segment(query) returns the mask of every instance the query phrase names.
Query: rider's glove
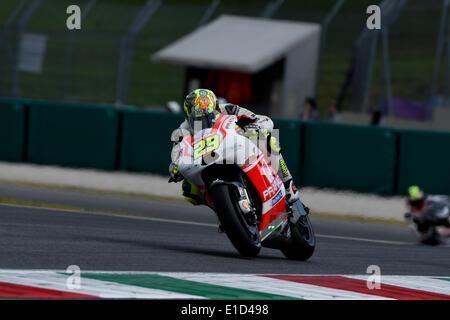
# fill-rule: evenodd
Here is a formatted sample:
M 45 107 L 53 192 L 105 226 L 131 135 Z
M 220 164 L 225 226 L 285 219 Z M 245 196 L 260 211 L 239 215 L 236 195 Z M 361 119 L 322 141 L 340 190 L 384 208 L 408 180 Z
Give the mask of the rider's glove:
M 245 126 L 244 125 L 244 129 L 247 131 L 248 130 L 259 130 L 260 128 L 260 126 L 254 123 L 250 123 L 252 124 L 249 124 Z
M 169 170 L 170 178 L 168 182 L 178 182 L 182 180 L 183 180 L 183 176 L 181 174 L 178 169 L 178 165 L 172 162 L 169 167 Z
M 256 124 L 252 123 L 243 127 L 245 137 L 252 139 L 258 139 L 259 137 L 259 133 L 260 127 Z

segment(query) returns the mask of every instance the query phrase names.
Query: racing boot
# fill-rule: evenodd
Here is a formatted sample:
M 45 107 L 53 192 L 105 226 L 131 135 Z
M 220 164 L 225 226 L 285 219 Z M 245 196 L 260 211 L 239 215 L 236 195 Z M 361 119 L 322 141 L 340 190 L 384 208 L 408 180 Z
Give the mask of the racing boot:
M 294 203 L 299 200 L 299 192 L 296 188 L 294 184 L 292 179 L 284 183 L 286 191 L 286 201 L 288 205 L 292 205 Z M 300 201 L 306 213 L 309 214 L 310 210 L 311 209 L 307 206 L 301 201 Z
M 199 188 L 189 180 L 185 179 L 182 184 L 182 194 L 186 200 L 194 205 L 201 205 L 205 203 L 203 196 Z
M 290 204 L 295 203 L 298 199 L 299 201 L 299 195 L 297 189 L 294 184 L 292 176 L 281 154 L 279 154 L 279 167 L 278 174 L 281 178 L 284 184 L 286 191 L 286 200 L 288 204 Z
M 284 181 L 284 185 L 286 190 L 286 200 L 288 204 L 292 204 L 299 200 L 299 193 L 293 182 L 293 179 L 291 179 L 285 182 Z

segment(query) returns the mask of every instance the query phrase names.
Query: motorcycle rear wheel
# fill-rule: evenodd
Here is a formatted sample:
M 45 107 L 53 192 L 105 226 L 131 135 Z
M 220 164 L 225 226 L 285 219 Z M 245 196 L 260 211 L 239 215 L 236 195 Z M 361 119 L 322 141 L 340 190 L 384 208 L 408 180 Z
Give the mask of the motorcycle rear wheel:
M 260 239 L 258 234 L 253 234 L 249 229 L 242 214 L 238 208 L 236 199 L 233 199 L 229 186 L 224 184 L 213 186 L 209 191 L 210 195 L 223 229 L 233 245 L 242 256 L 249 257 L 254 257 L 259 254 L 261 247 Z

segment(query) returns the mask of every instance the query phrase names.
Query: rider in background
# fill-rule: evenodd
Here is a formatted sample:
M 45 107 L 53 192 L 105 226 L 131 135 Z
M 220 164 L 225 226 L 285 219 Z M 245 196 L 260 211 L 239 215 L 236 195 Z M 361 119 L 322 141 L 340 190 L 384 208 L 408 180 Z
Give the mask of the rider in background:
M 257 115 L 246 109 L 235 104 L 228 103 L 220 105 L 215 95 L 211 90 L 203 89 L 196 89 L 187 95 L 184 102 L 184 113 L 186 118 L 180 126 L 172 134 L 172 141 L 175 145 L 180 142 L 189 130 L 189 124 L 187 120 L 192 110 L 199 109 L 205 109 L 224 114 L 237 116 L 237 125 L 244 130 L 246 138 L 253 135 L 257 136 L 261 134 L 267 135 L 268 150 L 277 152 L 279 161 L 279 166 L 278 173 L 284 184 L 286 191 L 287 203 L 293 203 L 299 200 L 298 192 L 293 182 L 292 176 L 280 152 L 281 149 L 276 138 L 270 135 L 274 126 L 272 121 L 269 117 L 261 115 Z M 198 192 L 193 184 L 187 182 L 183 184 L 183 194 L 192 204 L 200 204 Z M 180 181 L 184 179 L 179 172 L 177 164 L 171 163 L 169 167 L 169 172 L 171 177 L 171 181 Z
M 427 195 L 417 186 L 416 185 L 408 187 L 408 195 L 406 201 L 408 211 L 405 214 L 405 218 L 409 221 L 413 222 L 417 227 L 417 230 L 422 233 L 426 232 L 431 225 L 435 226 L 440 225 L 450 227 L 450 197 L 443 195 Z

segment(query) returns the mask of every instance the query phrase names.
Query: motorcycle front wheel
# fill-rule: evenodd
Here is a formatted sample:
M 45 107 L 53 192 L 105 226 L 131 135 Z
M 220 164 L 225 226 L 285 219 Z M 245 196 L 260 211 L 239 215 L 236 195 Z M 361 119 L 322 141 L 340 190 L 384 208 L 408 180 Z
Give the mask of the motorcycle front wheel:
M 230 189 L 231 187 L 225 184 L 221 184 L 213 187 L 209 190 L 210 196 L 223 229 L 233 245 L 242 256 L 249 257 L 254 257 L 259 254 L 261 247 L 259 236 L 256 226 L 249 225 L 239 208 L 236 199 L 234 199 L 233 194 Z

